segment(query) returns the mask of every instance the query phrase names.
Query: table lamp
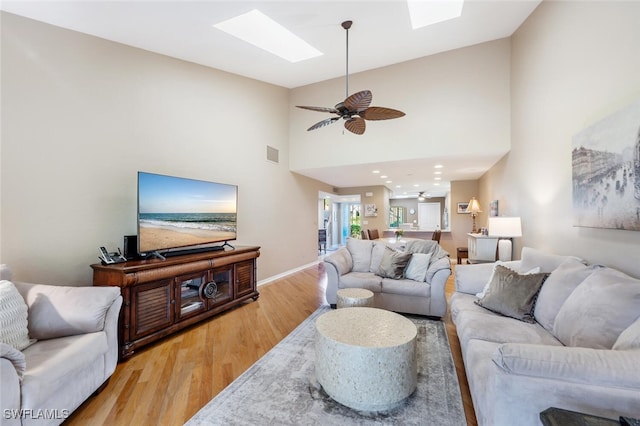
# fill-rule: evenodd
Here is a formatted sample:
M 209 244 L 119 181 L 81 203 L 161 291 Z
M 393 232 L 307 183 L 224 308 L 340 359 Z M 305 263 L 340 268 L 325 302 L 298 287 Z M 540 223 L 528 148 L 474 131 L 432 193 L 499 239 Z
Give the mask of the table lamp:
M 499 237 L 498 246 L 498 259 L 501 261 L 508 261 L 512 260 L 512 238 L 518 237 L 522 237 L 521 222 L 520 217 L 489 217 L 488 230 L 489 236 Z
M 479 213 L 483 211 L 480 208 L 479 202 L 477 201 L 475 197 L 472 197 L 468 204 L 468 206 L 466 210 L 466 212 L 471 214 L 473 220 L 472 233 L 477 233 L 478 231 L 476 227 L 476 218 L 478 214 Z

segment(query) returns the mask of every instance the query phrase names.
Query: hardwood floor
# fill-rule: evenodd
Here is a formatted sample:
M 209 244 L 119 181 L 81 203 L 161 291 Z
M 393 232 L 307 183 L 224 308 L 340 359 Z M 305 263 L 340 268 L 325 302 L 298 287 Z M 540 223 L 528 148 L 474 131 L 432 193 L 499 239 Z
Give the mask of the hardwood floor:
M 182 425 L 210 400 L 288 334 L 323 303 L 326 280 L 322 263 L 259 287 L 260 297 L 256 302 L 249 302 L 176 334 L 140 351 L 127 361 L 119 363 L 110 381 L 102 392 L 88 400 L 66 421 L 64 425 Z M 467 422 L 471 426 L 477 425 L 469 393 L 455 328 L 448 315 L 444 319 L 460 383 Z M 447 283 L 447 298 L 453 291 L 453 274 Z

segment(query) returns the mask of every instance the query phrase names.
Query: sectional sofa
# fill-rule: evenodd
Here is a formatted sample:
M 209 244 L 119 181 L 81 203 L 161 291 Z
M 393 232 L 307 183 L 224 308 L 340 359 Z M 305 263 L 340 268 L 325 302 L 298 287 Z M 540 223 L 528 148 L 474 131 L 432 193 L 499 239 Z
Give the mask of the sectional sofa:
M 599 265 L 588 265 L 576 257 L 551 255 L 525 247 L 520 260 L 502 264 L 457 265 L 455 273 L 455 291 L 450 301 L 452 319 L 456 326 L 476 416 L 480 426 L 501 426 L 505 425 L 540 426 L 540 412 L 552 407 L 618 420 L 619 416 L 640 417 L 640 281 L 619 271 Z

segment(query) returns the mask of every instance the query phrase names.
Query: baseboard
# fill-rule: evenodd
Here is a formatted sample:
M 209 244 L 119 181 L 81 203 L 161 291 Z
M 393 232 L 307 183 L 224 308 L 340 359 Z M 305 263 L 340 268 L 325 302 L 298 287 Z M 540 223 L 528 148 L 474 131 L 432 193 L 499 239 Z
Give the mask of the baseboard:
M 258 287 L 276 280 L 301 271 L 309 267 L 317 265 L 320 261 L 315 261 L 305 265 L 295 268 L 273 276 L 258 281 L 257 284 Z

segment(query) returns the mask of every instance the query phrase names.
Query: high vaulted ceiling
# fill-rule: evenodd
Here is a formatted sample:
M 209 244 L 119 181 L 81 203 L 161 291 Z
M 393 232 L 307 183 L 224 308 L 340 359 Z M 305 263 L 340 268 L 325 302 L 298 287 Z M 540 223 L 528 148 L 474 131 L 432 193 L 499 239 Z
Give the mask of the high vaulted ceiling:
M 461 17 L 418 29 L 412 29 L 406 0 L 364 0 L 342 1 L 333 0 L 183 1 L 21 1 L 3 0 L 0 4 L 2 10 L 61 27 L 255 79 L 287 88 L 293 88 L 343 76 L 345 72 L 345 33 L 340 24 L 347 19 L 354 22 L 349 34 L 350 53 L 349 72 L 355 73 L 398 63 L 450 50 L 511 36 L 542 0 L 466 0 Z M 218 30 L 212 25 L 257 8 L 322 52 L 322 56 L 295 63 L 291 63 Z M 367 170 L 342 168 L 345 176 L 362 175 L 360 181 L 381 182 Z
M 292 88 L 342 76 L 345 71 L 345 35 L 340 23 L 348 19 L 354 22 L 350 32 L 350 72 L 364 71 L 441 52 L 510 36 L 539 4 L 541 0 L 466 0 L 461 17 L 418 29 L 412 30 L 406 0 L 388 0 L 320 1 L 316 0 L 244 1 L 62 1 L 2 0 L 0 8 L 8 12 L 84 33 L 285 87 Z M 217 23 L 253 9 L 258 9 L 321 51 L 323 55 L 306 61 L 291 63 L 237 39 L 213 27 Z

